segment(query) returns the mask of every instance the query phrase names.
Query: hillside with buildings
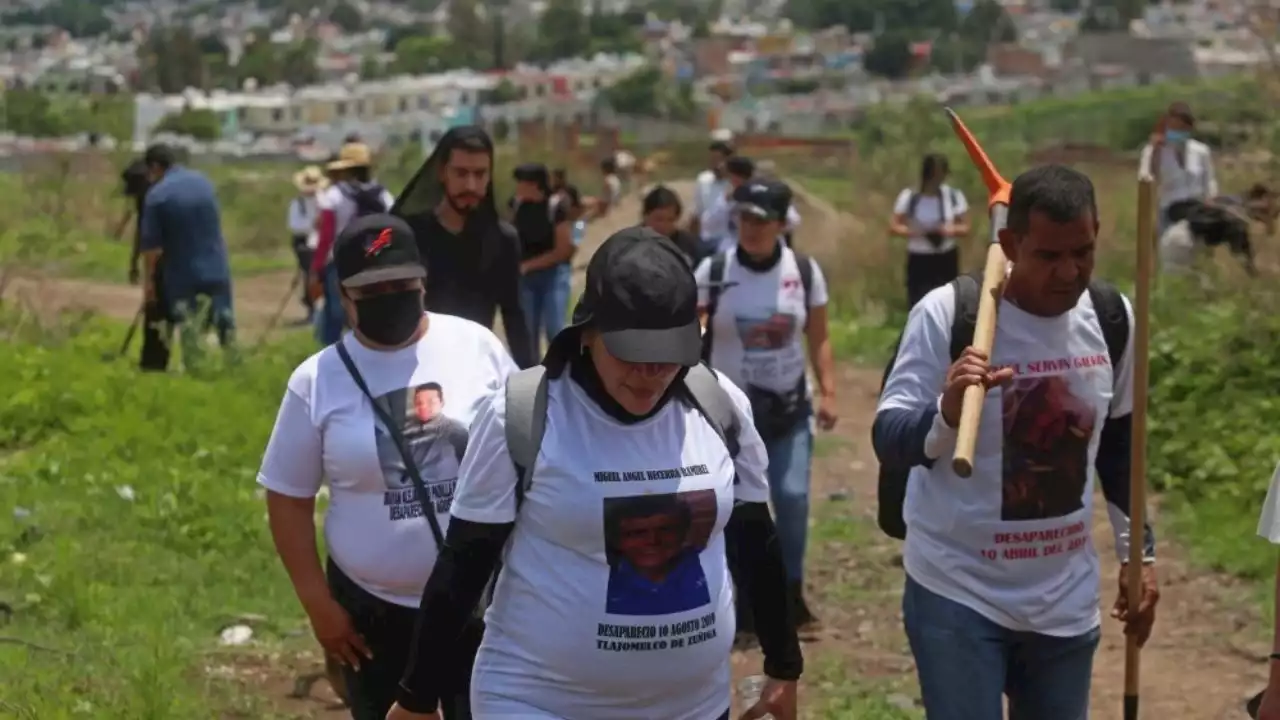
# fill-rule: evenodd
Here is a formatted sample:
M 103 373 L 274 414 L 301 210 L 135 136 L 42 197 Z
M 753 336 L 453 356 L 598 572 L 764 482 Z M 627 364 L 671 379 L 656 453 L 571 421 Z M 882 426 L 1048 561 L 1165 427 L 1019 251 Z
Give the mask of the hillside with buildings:
M 530 119 L 591 125 L 644 116 L 693 128 L 810 136 L 848 131 L 873 106 L 926 95 L 954 105 L 1008 104 L 1041 97 L 1235 74 L 1272 61 L 1276 52 L 1274 3 L 1181 2 L 960 0 L 923 3 L 926 11 L 903 16 L 905 5 L 865 0 L 714 0 L 680 3 L 663 0 L 542 0 L 530 3 L 480 3 L 475 0 L 343 1 L 322 5 L 284 0 L 198 2 L 121 0 L 100 5 L 79 0 L 25 1 L 6 11 L 0 36 L 1 144 L 42 144 L 25 138 L 60 136 L 59 145 L 86 143 L 92 134 L 137 145 L 164 131 L 240 153 L 287 153 L 300 146 L 331 147 L 352 131 L 379 145 L 431 139 L 453 125 L 482 121 L 500 136 Z M 129 117 L 111 128 L 100 127 L 107 99 Z

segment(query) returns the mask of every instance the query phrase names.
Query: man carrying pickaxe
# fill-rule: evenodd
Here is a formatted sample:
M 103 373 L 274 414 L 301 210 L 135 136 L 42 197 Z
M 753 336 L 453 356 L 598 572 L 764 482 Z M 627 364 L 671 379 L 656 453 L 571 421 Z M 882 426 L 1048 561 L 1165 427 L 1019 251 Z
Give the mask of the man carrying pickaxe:
M 1131 303 L 1111 286 L 1092 280 L 1098 225 L 1094 187 L 1086 176 L 1063 166 L 1045 166 L 1024 173 L 992 199 L 997 242 L 1003 252 L 989 268 L 995 286 L 966 275 L 927 294 L 911 313 L 881 398 L 873 430 L 875 452 L 884 466 L 909 468 L 906 502 L 904 624 L 916 664 L 926 713 L 930 720 L 1000 720 L 1007 696 L 1012 720 L 1082 720 L 1087 717 L 1093 660 L 1100 638 L 1099 598 L 1100 564 L 1091 540 L 1094 471 L 1102 486 L 1122 563 L 1129 559 L 1131 418 L 1134 388 Z M 1122 565 L 1118 598 L 1111 613 L 1141 645 L 1151 634 L 1158 599 L 1152 529 L 1143 524 L 1141 566 Z M 1141 573 L 1140 599 L 1130 611 L 1128 573 Z M 976 390 L 978 415 L 969 424 L 966 393 Z M 960 453 L 967 432 L 970 452 Z

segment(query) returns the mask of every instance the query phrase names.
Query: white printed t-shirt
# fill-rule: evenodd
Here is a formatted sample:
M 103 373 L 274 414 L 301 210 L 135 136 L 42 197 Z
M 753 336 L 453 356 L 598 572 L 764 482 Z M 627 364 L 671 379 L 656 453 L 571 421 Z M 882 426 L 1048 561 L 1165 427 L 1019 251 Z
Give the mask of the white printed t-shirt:
M 928 590 L 966 606 L 1006 628 L 1063 637 L 1082 635 L 1099 625 L 1099 561 L 1091 538 L 1094 466 L 1100 435 L 1106 419 L 1132 412 L 1132 350 L 1126 346 L 1118 376 L 1113 376 L 1107 345 L 1089 295 L 1084 292 L 1074 310 L 1053 318 L 1030 315 L 1005 299 L 1000 305 L 992 366 L 1012 366 L 1016 373 L 1013 386 L 988 391 L 982 413 L 972 477 L 965 479 L 953 474 L 950 459 L 955 443 L 953 431 L 943 452 L 931 468 L 916 467 L 911 470 L 904 512 L 908 529 L 903 556 L 907 573 Z M 949 346 L 955 299 L 954 288 L 947 284 L 929 293 L 910 313 L 898 357 L 882 394 L 879 409 L 919 407 L 938 403 L 950 357 Z M 1123 510 L 1108 506 L 1120 557 L 1127 556 L 1128 520 Z M 1132 307 L 1124 300 L 1132 328 Z
M 824 307 L 828 302 L 828 292 L 824 277 L 817 263 L 811 257 L 812 285 L 807 302 L 795 254 L 790 248 L 783 247 L 781 259 L 767 272 L 757 272 L 739 265 L 736 252 L 727 252 L 724 282 L 737 284 L 724 288 L 718 295 L 716 317 L 708 319 L 712 339 L 710 364 L 742 389 L 752 385 L 776 393 L 785 393 L 794 390 L 805 373 L 805 354 L 803 339 L 810 309 Z M 696 270 L 695 277 L 699 287 L 699 306 L 704 310 L 708 302 L 712 258 L 706 258 Z
M 918 190 L 910 188 L 903 189 L 895 201 L 893 213 L 907 216 L 907 223 L 913 233 L 907 242 L 907 252 L 915 254 L 943 254 L 956 249 L 955 238 L 946 238 L 936 247 L 924 236 L 927 232 L 941 229 L 946 223 L 951 222 L 969 210 L 966 198 L 961 191 L 945 184 L 940 189 L 941 197 L 921 194 L 916 201 L 914 212 L 911 212 L 911 198 L 918 194 Z
M 722 714 L 730 705 L 730 654 L 735 628 L 732 591 L 725 555 L 724 529 L 736 501 L 768 502 L 766 451 L 753 425 L 747 398 L 721 375 L 720 383 L 732 399 L 741 420 L 736 468 L 723 442 L 699 412 L 674 400 L 652 417 L 628 426 L 607 415 L 568 374 L 549 380 L 546 431 L 532 481 L 517 518 L 515 491 L 517 476 L 505 442 L 506 403 L 500 392 L 477 414 L 451 512 L 459 520 L 493 524 L 515 523 L 486 620 L 486 630 L 472 676 L 473 709 L 477 717 L 499 717 L 634 720 L 639 717 L 669 720 L 706 720 Z
M 325 481 L 332 491 L 324 525 L 327 548 L 333 561 L 362 588 L 385 601 L 416 608 L 439 551 L 396 445 L 349 374 L 335 347 L 327 347 L 304 361 L 291 375 L 257 481 L 269 491 L 296 498 L 314 498 Z M 502 387 L 516 366 L 496 336 L 478 324 L 456 317 L 431 313 L 429 330 L 417 344 L 385 353 L 364 347 L 351 332 L 341 339 L 375 398 L 391 418 L 404 418 L 401 431 L 432 499 L 442 531 L 447 527 L 449 507 L 472 420 L 482 400 Z

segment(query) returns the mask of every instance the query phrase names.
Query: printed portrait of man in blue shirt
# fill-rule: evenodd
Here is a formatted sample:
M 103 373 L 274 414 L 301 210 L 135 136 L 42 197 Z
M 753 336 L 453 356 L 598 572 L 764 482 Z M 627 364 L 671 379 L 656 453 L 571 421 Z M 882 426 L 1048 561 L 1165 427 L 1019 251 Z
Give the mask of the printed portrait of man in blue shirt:
M 606 609 L 609 614 L 639 616 L 667 615 L 695 609 L 710 604 L 707 582 L 700 560 L 700 554 L 705 548 L 710 528 L 714 523 L 715 502 L 714 491 L 694 491 L 686 493 L 609 498 L 604 501 L 604 525 L 607 556 L 610 564 Z M 706 505 L 711 516 L 709 522 L 694 510 L 694 502 L 709 494 Z

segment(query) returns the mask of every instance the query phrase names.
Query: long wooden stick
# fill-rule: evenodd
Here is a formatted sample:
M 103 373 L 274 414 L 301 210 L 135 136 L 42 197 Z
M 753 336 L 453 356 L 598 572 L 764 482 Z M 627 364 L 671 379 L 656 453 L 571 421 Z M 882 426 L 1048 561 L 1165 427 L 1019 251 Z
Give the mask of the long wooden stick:
M 1152 273 L 1154 221 L 1154 181 L 1145 177 L 1138 183 L 1137 258 L 1133 337 L 1133 391 L 1130 487 L 1128 571 L 1126 578 L 1129 617 L 1136 616 L 1142 597 L 1142 566 L 1144 558 L 1145 528 L 1147 408 L 1148 404 L 1150 287 Z M 1136 636 L 1129 635 L 1126 639 L 1123 718 L 1127 720 L 1137 720 L 1139 713 L 1140 667 L 1140 650 Z
M 996 327 L 997 311 L 1006 275 L 1007 259 L 999 243 L 998 232 L 1006 226 L 1011 185 L 1002 177 L 977 140 L 953 110 L 946 108 L 946 112 L 958 137 L 964 145 L 972 161 L 980 172 L 988 191 L 988 207 L 991 224 L 991 233 L 984 270 L 974 337 L 974 347 L 986 353 L 990 360 L 992 354 Z M 953 471 L 963 479 L 972 475 L 977 438 L 986 391 L 980 384 L 967 388 L 964 395 L 954 458 L 952 463 Z

